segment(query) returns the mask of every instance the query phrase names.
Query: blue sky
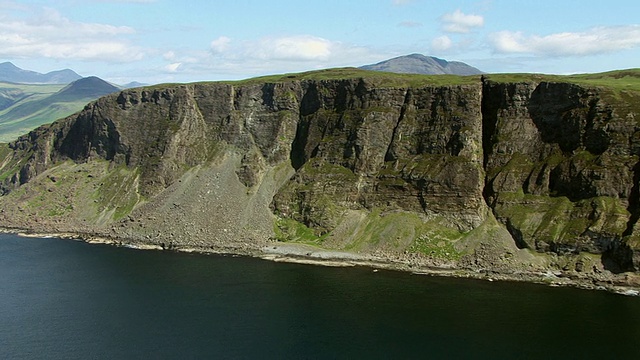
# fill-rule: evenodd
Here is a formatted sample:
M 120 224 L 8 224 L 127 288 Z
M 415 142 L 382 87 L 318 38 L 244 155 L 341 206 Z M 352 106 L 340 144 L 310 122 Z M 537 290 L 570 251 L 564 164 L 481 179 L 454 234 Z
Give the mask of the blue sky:
M 377 0 L 359 1 L 337 0 L 260 1 L 254 0 L 203 1 L 131 0 L 76 0 L 30 1 L 0 0 L 0 62 L 10 61 L 20 67 L 41 72 L 70 68 L 84 76 L 94 75 L 119 84 L 135 81 L 149 83 L 240 79 L 261 75 L 370 64 L 397 56 L 416 53 L 465 62 L 486 72 L 534 72 L 560 74 L 594 72 L 640 67 L 640 6 L 637 0 L 622 1 L 552 0 L 523 1 L 513 0 L 444 1 L 428 0 Z

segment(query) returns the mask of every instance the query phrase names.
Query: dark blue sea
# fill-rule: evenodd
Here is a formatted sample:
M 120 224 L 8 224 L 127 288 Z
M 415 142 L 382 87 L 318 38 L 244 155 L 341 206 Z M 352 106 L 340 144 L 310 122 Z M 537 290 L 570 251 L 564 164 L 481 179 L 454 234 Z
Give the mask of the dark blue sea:
M 553 288 L 539 285 L 421 276 L 389 271 L 374 272 L 367 268 L 332 268 L 295 264 L 278 263 L 252 258 L 139 250 L 56 239 L 28 238 L 2 234 L 0 238 L 0 359 L 640 359 L 640 298 L 568 288 Z

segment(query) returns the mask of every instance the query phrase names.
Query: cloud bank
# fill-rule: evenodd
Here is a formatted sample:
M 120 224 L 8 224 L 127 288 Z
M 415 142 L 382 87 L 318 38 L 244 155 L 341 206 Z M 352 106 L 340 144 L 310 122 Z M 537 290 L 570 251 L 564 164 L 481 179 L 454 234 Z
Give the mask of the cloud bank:
M 634 48 L 640 46 L 640 25 L 627 25 L 629 26 L 596 27 L 583 32 L 565 32 L 552 34 L 544 36 L 536 35 L 526 35 L 521 32 L 504 31 L 491 34 L 489 40 L 494 52 L 506 54 L 531 54 L 539 56 L 550 56 L 554 57 L 565 56 L 583 56 L 609 53 Z
M 60 15 L 57 11 L 50 9 L 44 9 L 35 15 L 25 19 L 19 18 L 12 18 L 6 15 L 0 15 L 0 57 L 15 58 L 22 58 L 39 57 L 57 59 L 67 59 L 89 61 L 126 62 L 141 60 L 144 56 L 143 50 L 138 47 L 131 45 L 127 39 L 127 37 L 136 33 L 132 27 L 92 23 L 74 22 Z

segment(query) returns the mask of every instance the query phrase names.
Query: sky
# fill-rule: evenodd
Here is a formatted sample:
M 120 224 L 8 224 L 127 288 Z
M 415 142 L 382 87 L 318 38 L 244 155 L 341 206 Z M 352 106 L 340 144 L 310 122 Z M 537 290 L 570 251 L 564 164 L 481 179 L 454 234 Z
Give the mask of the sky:
M 398 56 L 418 53 L 466 63 L 488 73 L 520 72 L 558 74 L 587 73 L 640 67 L 640 3 L 636 0 L 609 0 L 605 1 L 577 0 L 365 0 L 356 1 L 342 0 L 212 0 L 208 1 L 170 0 L 76 0 L 30 1 L 0 0 L 0 62 L 9 61 L 19 67 L 44 73 L 69 68 L 84 76 L 96 76 L 120 85 L 133 81 L 151 84 L 161 83 L 243 79 L 256 76 L 371 64 Z

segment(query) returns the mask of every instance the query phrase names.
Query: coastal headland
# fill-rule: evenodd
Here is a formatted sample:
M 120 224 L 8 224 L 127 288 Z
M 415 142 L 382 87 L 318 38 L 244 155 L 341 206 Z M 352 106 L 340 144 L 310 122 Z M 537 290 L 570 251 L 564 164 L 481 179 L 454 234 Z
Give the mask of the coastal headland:
M 469 76 L 433 76 L 380 73 L 354 69 L 333 69 L 306 73 L 280 75 L 235 82 L 168 84 L 125 90 L 97 99 L 78 113 L 35 130 L 0 148 L 0 224 L 6 229 L 154 249 L 226 253 L 257 256 L 276 261 L 290 261 L 339 266 L 358 265 L 440 275 L 527 281 L 634 292 L 640 287 L 640 237 L 636 226 L 640 217 L 640 72 L 634 70 L 571 76 L 516 74 Z

